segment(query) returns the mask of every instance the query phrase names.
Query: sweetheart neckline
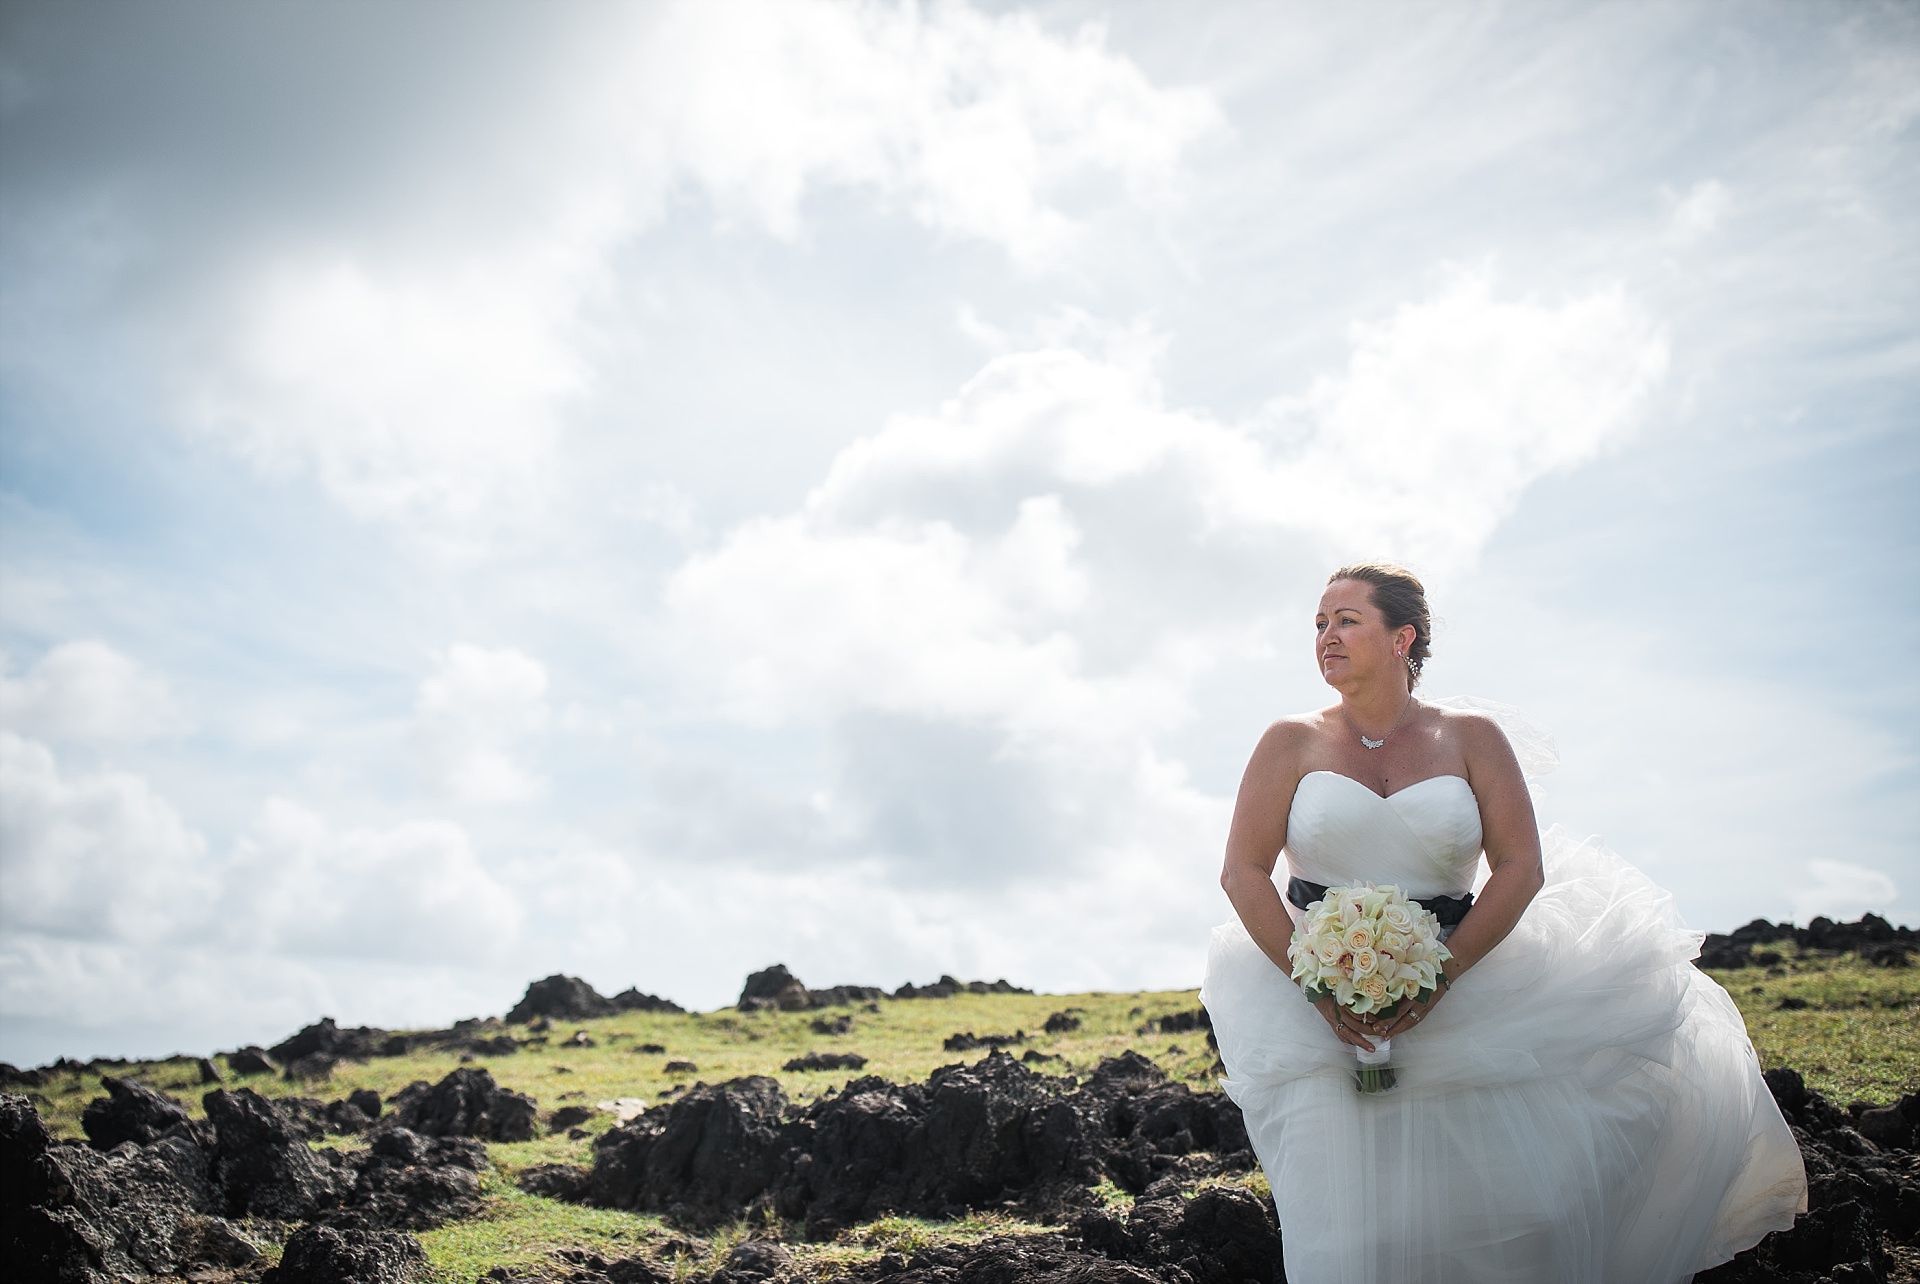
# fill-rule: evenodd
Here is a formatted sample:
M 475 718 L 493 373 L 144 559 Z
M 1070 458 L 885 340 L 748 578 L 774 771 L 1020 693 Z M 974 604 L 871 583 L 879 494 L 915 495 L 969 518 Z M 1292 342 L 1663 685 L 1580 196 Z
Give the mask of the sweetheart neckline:
M 1386 802 L 1422 785 L 1439 780 L 1456 780 L 1467 786 L 1471 793 L 1471 783 L 1463 776 L 1456 773 L 1444 773 L 1424 778 L 1383 795 L 1355 778 L 1339 772 L 1328 769 L 1317 769 L 1303 774 L 1303 781 L 1307 776 L 1320 775 L 1330 776 L 1348 781 L 1360 788 L 1379 801 Z

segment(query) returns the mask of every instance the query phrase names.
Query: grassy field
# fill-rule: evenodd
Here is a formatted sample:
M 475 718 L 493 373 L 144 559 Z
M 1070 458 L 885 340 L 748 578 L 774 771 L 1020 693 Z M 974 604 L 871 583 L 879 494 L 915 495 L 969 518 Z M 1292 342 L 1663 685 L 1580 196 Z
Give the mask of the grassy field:
M 1920 1091 L 1920 968 L 1892 969 L 1869 964 L 1850 954 L 1835 958 L 1805 954 L 1789 942 L 1762 947 L 1782 956 L 1779 964 L 1710 972 L 1739 1006 L 1763 1068 L 1789 1066 L 1800 1071 L 1810 1086 L 1842 1105 L 1859 1098 L 1884 1104 L 1903 1094 Z
M 1031 1049 L 1059 1059 L 1035 1067 L 1047 1073 L 1084 1074 L 1105 1057 L 1133 1048 L 1199 1090 L 1212 1088 L 1212 1057 L 1202 1032 L 1168 1035 L 1146 1032 L 1148 1020 L 1196 1008 L 1194 990 L 1128 994 L 968 995 L 796 1013 L 629 1014 L 592 1021 L 555 1023 L 546 1046 L 476 1061 L 504 1085 L 535 1096 L 543 1111 L 626 1098 L 655 1102 L 678 1086 L 751 1074 L 771 1075 L 791 1097 L 806 1101 L 863 1073 L 907 1081 L 984 1052 L 949 1053 L 941 1045 L 952 1033 L 1025 1034 L 1014 1055 Z M 1885 969 L 1856 960 L 1805 957 L 1788 944 L 1778 965 L 1713 973 L 1742 1009 L 1764 1068 L 1790 1064 L 1816 1089 L 1843 1104 L 1858 1097 L 1883 1102 L 1920 1088 L 1920 969 Z M 620 1257 L 642 1249 L 673 1261 L 684 1279 L 708 1271 L 750 1227 L 736 1226 L 702 1239 L 679 1234 L 653 1217 L 568 1206 L 519 1192 L 513 1180 L 526 1166 L 549 1161 L 590 1162 L 592 1137 L 615 1123 L 604 1111 L 585 1126 L 583 1139 L 556 1133 L 531 1142 L 492 1145 L 484 1215 L 421 1236 L 443 1279 L 465 1284 L 493 1266 L 537 1267 L 563 1248 Z M 955 1223 L 890 1217 L 854 1229 L 831 1244 L 794 1246 L 802 1268 L 818 1279 L 889 1250 L 908 1253 L 931 1242 L 1039 1230 L 991 1213 Z M 365 1086 L 389 1096 L 415 1079 L 435 1081 L 461 1063 L 455 1053 L 429 1053 L 340 1065 L 329 1083 L 303 1086 L 265 1075 L 239 1081 L 269 1096 L 308 1095 L 331 1099 Z M 99 1091 L 96 1075 L 72 1071 L 39 1090 L 40 1109 L 55 1133 L 80 1136 L 80 1111 Z M 182 1098 L 198 1116 L 201 1085 L 192 1063 L 136 1063 L 118 1071 Z M 809 1051 L 857 1053 L 869 1059 L 863 1071 L 789 1073 L 781 1065 Z M 1079 1029 L 1054 1035 L 1043 1033 L 1049 1016 L 1060 1011 L 1079 1018 Z M 813 1020 L 849 1016 L 852 1028 L 844 1034 L 815 1033 Z M 593 1046 L 561 1046 L 580 1030 Z M 691 1062 L 697 1070 L 668 1072 L 669 1061 Z M 1259 1175 L 1238 1179 L 1266 1193 Z

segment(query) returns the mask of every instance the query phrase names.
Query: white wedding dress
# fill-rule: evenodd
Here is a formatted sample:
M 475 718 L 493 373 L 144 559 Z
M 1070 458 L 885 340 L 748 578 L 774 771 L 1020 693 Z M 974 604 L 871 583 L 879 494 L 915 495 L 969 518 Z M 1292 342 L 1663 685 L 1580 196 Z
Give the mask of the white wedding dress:
M 1763 1082 L 1740 1015 L 1724 990 L 1690 965 L 1703 936 L 1683 926 L 1667 892 L 1596 843 L 1572 841 L 1556 827 L 1544 835 L 1546 883 L 1511 934 L 1453 986 L 1421 1025 L 1391 1042 L 1397 1088 L 1369 1096 L 1356 1091 L 1353 1053 L 1236 921 L 1214 930 L 1203 994 L 1226 1070 L 1225 1089 L 1239 1105 L 1274 1192 L 1290 1284 L 1674 1284 L 1790 1225 L 1807 1200 L 1800 1152 Z M 1463 777 L 1425 779 L 1384 798 L 1348 776 L 1317 770 L 1301 780 L 1290 809 L 1286 866 L 1311 883 L 1392 882 L 1417 899 L 1470 891 L 1481 860 L 1477 799 Z

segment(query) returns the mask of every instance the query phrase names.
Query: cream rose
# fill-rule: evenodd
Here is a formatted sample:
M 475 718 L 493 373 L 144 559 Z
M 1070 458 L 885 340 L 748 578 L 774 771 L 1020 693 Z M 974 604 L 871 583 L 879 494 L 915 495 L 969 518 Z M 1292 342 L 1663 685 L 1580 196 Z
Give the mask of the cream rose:
M 1380 910 L 1380 918 L 1384 926 L 1393 931 L 1404 934 L 1413 931 L 1413 916 L 1408 906 L 1397 903 L 1389 903 Z
M 1379 971 L 1381 960 L 1378 954 L 1371 948 L 1364 947 L 1353 951 L 1352 959 L 1352 970 L 1356 979 L 1372 975 Z
M 1355 922 L 1345 928 L 1342 939 L 1346 949 L 1353 952 L 1374 947 L 1376 943 L 1374 933 L 1370 925 L 1364 922 Z

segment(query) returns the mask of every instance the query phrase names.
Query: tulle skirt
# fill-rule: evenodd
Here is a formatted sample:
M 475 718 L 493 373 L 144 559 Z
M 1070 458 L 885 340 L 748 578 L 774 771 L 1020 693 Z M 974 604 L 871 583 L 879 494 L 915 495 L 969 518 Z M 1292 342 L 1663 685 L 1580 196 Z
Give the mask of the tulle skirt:
M 1722 1261 L 1792 1221 L 1806 1207 L 1806 1183 L 1798 1148 L 1765 1086 L 1741 1017 L 1726 992 L 1691 965 L 1702 937 L 1681 924 L 1668 893 L 1598 844 L 1570 841 L 1557 827 L 1545 836 L 1546 883 L 1510 936 L 1451 987 L 1428 1020 L 1391 1043 L 1397 1086 L 1385 1094 L 1356 1091 L 1353 1053 L 1236 921 L 1214 930 L 1202 999 L 1213 1020 L 1230 1096 L 1238 1103 L 1275 1195 L 1290 1284 L 1673 1284 Z

